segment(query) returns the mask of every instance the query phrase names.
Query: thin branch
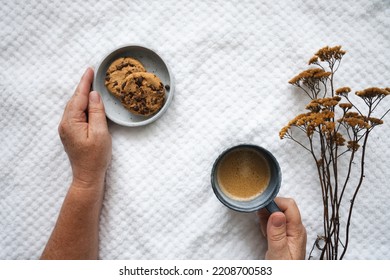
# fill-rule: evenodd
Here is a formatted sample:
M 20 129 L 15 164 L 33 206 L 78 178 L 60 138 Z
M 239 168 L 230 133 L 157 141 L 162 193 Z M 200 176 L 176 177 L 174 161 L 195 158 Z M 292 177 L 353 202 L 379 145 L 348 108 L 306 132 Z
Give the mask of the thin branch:
M 285 135 L 288 137 L 285 137 L 293 141 L 298 144 L 302 147 L 309 152 L 311 152 L 310 149 L 309 149 L 302 144 L 291 136 L 292 135 Z
M 349 211 L 346 228 L 346 232 L 345 245 L 342 253 L 339 259 L 343 259 L 344 256 L 347 250 L 349 242 L 350 228 L 351 221 L 354 204 L 358 193 L 362 185 L 364 177 L 364 171 L 366 147 L 369 134 L 369 132 L 367 132 L 362 148 L 361 170 L 361 172 L 359 182 L 356 188 L 351 201 Z

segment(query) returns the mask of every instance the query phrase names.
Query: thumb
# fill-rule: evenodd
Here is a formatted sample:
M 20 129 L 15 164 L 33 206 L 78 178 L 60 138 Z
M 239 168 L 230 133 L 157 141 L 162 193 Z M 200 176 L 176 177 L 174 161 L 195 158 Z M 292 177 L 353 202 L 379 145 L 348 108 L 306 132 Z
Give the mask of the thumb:
M 267 237 L 268 245 L 267 258 L 272 259 L 283 259 L 290 254 L 289 253 L 287 238 L 287 234 L 286 217 L 284 213 L 280 212 L 274 212 L 269 218 L 267 225 Z
M 91 91 L 89 95 L 88 114 L 89 130 L 90 132 L 94 132 L 103 130 L 107 130 L 107 123 L 106 119 L 104 106 L 100 96 L 98 92 L 94 91 Z

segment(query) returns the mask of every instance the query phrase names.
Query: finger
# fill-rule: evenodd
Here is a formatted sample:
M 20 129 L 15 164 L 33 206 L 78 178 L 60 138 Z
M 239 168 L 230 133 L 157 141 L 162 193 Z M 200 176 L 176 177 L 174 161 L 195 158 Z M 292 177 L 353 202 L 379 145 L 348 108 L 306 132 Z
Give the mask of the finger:
M 75 97 L 79 97 L 80 95 L 88 99 L 88 95 L 90 91 L 93 80 L 94 71 L 93 70 L 91 67 L 88 67 L 81 78 L 79 83 L 75 91 L 74 96 Z
M 275 259 L 285 258 L 285 257 L 289 256 L 287 233 L 286 216 L 281 212 L 276 212 L 271 214 L 267 225 L 267 231 L 268 251 L 268 255 Z
M 270 214 L 265 208 L 258 210 L 257 214 L 259 218 L 260 228 L 263 235 L 265 238 L 267 235 L 267 225 Z
M 92 133 L 100 132 L 104 132 L 108 130 L 105 112 L 104 105 L 98 92 L 94 91 L 92 91 L 89 95 L 88 115 L 89 129 L 89 136 L 91 132 Z
M 94 73 L 92 68 L 89 67 L 85 72 L 81 78 L 79 83 L 73 95 L 67 105 L 66 110 L 70 117 L 79 118 L 85 115 L 81 114 L 87 110 L 89 101 L 88 100 L 91 87 L 93 80 Z
M 284 213 L 286 217 L 288 225 L 288 230 L 293 232 L 300 231 L 302 227 L 302 222 L 300 212 L 298 207 L 296 203 L 293 199 L 289 198 L 276 197 L 275 200 L 276 203 L 279 207 Z

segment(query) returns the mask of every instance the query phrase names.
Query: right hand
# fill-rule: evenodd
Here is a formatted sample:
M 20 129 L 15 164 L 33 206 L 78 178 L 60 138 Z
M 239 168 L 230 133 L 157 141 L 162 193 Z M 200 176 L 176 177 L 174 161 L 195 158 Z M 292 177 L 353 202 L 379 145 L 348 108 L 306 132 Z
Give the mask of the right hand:
M 112 147 L 111 137 L 108 130 L 104 107 L 103 103 L 99 94 L 95 91 L 90 91 L 94 73 L 92 69 L 88 68 L 82 77 L 74 94 L 68 102 L 58 129 L 64 148 L 67 153 L 72 167 L 73 179 L 78 182 L 85 183 L 95 183 L 104 181 L 105 174 L 111 159 Z
M 301 260 L 305 259 L 306 251 L 306 245 L 307 237 L 306 230 L 302 223 L 300 213 L 296 203 L 293 199 L 276 197 L 275 200 L 276 204 L 278 205 L 282 212 L 275 212 L 271 214 L 265 209 L 261 209 L 258 213 L 260 220 L 261 229 L 268 242 L 268 249 L 266 253 L 265 258 L 269 260 L 284 260 L 288 259 L 293 260 Z

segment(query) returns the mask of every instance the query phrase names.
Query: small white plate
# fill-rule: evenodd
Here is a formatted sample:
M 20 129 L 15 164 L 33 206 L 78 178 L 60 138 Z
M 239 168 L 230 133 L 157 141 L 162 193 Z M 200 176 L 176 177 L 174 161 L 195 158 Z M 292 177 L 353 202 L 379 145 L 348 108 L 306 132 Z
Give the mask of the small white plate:
M 142 126 L 151 123 L 161 117 L 167 110 L 173 98 L 174 92 L 174 81 L 173 76 L 168 66 L 161 57 L 161 56 L 151 49 L 138 45 L 127 45 L 115 49 L 105 56 L 95 69 L 95 75 L 93 85 L 93 89 L 100 93 L 105 107 L 106 115 L 109 119 L 118 124 L 131 127 L 138 126 Z M 121 57 L 132 57 L 140 61 L 144 66 L 147 71 L 156 75 L 159 77 L 165 87 L 166 96 L 164 105 L 156 114 L 145 117 L 133 114 L 124 108 L 119 100 L 109 93 L 105 85 L 105 77 L 107 69 L 113 61 Z

